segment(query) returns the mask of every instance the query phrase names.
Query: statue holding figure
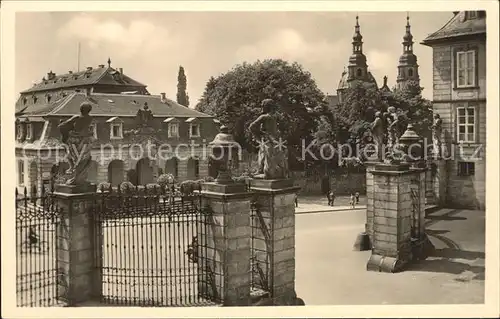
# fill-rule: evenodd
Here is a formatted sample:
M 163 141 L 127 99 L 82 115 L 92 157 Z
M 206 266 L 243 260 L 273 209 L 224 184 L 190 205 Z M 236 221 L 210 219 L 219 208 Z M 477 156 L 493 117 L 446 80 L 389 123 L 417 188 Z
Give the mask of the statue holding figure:
M 376 148 L 376 154 L 377 160 L 382 160 L 383 155 L 384 139 L 385 127 L 383 117 L 381 112 L 377 111 L 375 114 L 375 119 L 371 124 L 371 133 L 374 145 Z
M 433 144 L 434 154 L 438 157 L 442 155 L 441 148 L 442 125 L 442 119 L 441 119 L 439 114 L 435 114 L 434 117 L 434 122 L 432 126 L 432 134 Z
M 259 143 L 258 162 L 259 167 L 257 176 L 254 178 L 267 179 L 284 179 L 288 178 L 288 160 L 287 151 L 284 145 L 284 143 L 278 135 L 276 112 L 276 107 L 272 99 L 265 99 L 261 102 L 262 110 L 262 114 L 249 125 L 249 130 L 255 140 Z
M 152 112 L 149 108 L 147 102 L 145 102 L 143 108 L 138 110 L 136 116 L 136 120 L 139 127 L 146 127 L 150 126 L 153 116 Z
M 87 175 L 91 162 L 91 152 L 92 134 L 89 128 L 92 121 L 92 117 L 89 114 L 92 109 L 92 105 L 88 102 L 83 102 L 80 106 L 81 115 L 76 115 L 65 121 L 61 122 L 58 126 L 62 136 L 61 141 L 68 147 L 68 157 L 69 169 L 65 172 L 67 178 L 65 182 L 66 185 L 79 185 L 87 183 Z

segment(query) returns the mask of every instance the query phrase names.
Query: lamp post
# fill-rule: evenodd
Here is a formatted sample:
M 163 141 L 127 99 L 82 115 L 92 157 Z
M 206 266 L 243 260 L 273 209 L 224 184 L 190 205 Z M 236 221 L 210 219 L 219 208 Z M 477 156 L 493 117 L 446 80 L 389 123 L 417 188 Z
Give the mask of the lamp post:
M 231 175 L 231 169 L 230 165 L 232 160 L 233 151 L 237 150 L 239 145 L 234 139 L 233 135 L 228 132 L 227 126 L 220 126 L 220 132 L 215 137 L 213 141 L 209 143 L 212 151 L 211 155 L 213 160 L 217 163 L 218 170 L 218 174 L 215 182 L 218 184 L 233 184 L 234 182 Z

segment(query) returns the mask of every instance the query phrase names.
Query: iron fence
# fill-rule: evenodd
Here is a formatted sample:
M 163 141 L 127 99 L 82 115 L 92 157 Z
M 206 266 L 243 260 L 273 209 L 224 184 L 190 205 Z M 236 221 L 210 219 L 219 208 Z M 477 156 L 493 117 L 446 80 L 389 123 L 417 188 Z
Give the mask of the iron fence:
M 18 307 L 43 307 L 64 305 L 58 296 L 57 233 L 57 228 L 61 221 L 61 212 L 53 199 L 52 194 L 43 187 L 38 191 L 34 186 L 29 192 L 25 186 L 20 193 L 16 187 L 16 298 Z
M 411 234 L 412 238 L 420 238 L 421 234 L 420 230 L 420 226 L 423 221 L 421 219 L 420 212 L 421 208 L 420 201 L 420 195 L 419 191 L 416 187 L 412 187 L 410 191 L 411 191 L 412 213 Z
M 271 267 L 270 269 L 272 247 L 271 232 L 272 234 L 270 212 L 264 214 L 261 210 L 256 200 L 254 198 L 251 203 L 251 211 L 250 215 L 251 219 L 251 267 L 252 271 L 251 280 L 251 288 L 253 294 L 270 294 L 272 285 L 270 281 L 271 275 Z
M 95 251 L 98 271 L 102 279 L 101 302 L 122 305 L 153 306 L 185 306 L 208 305 L 220 303 L 215 284 L 214 269 L 208 266 L 214 263 L 208 252 L 209 248 L 208 230 L 212 222 L 210 210 L 203 206 L 199 191 L 195 190 L 188 194 L 175 193 L 170 185 L 159 187 L 140 187 L 103 189 L 96 193 L 93 218 L 96 238 Z

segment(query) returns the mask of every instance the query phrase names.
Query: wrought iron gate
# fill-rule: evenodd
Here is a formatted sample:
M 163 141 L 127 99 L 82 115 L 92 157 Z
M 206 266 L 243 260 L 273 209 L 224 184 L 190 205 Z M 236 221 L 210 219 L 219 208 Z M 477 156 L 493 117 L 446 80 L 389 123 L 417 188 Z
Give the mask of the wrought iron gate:
M 56 206 L 51 193 L 42 188 L 39 193 L 34 186 L 29 193 L 26 187 L 19 193 L 16 187 L 16 294 L 18 307 L 45 307 L 56 306 L 65 304 L 58 297 L 57 230 L 61 222 L 61 212 Z
M 424 221 L 419 220 L 421 219 L 420 212 L 421 208 L 420 197 L 419 189 L 416 187 L 411 187 L 411 191 L 412 211 L 412 215 L 411 234 L 412 238 L 420 238 L 421 234 L 420 233 L 420 223 Z
M 210 211 L 201 206 L 201 198 L 200 194 L 182 195 L 173 191 L 171 187 L 152 188 L 142 187 L 136 187 L 123 190 L 119 188 L 102 190 L 96 196 L 94 219 L 96 242 L 97 266 L 102 277 L 102 291 L 101 302 L 123 305 L 154 306 L 185 306 L 208 305 L 220 302 L 213 294 L 207 294 L 212 283 L 209 273 L 204 267 L 210 263 L 206 256 L 207 245 L 206 230 L 210 225 Z
M 252 271 L 251 280 L 251 285 L 252 293 L 262 295 L 271 293 L 272 282 L 270 282 L 271 274 L 270 260 L 273 247 L 271 237 L 272 229 L 270 212 L 264 213 L 262 212 L 255 199 L 251 203 L 251 267 Z

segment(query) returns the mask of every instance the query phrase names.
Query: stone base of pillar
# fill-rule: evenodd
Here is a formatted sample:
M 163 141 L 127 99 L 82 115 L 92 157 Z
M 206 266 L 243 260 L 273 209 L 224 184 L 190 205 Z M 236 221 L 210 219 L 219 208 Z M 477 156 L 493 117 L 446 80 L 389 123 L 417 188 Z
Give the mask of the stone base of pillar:
M 365 232 L 362 232 L 357 235 L 353 248 L 354 251 L 364 251 L 371 250 L 372 248 L 371 240 L 369 234 Z
M 410 260 L 407 258 L 396 257 L 384 256 L 376 254 L 372 254 L 369 259 L 367 265 L 367 271 L 373 271 L 389 273 L 394 273 L 402 271 L 408 264 Z
M 280 300 L 276 300 L 272 298 L 267 295 L 263 296 L 261 296 L 257 299 L 252 301 L 252 306 L 305 306 L 305 302 L 302 298 L 298 298 L 295 292 L 288 297 L 287 299 L 281 298 Z M 255 297 L 257 296 L 252 296 Z
M 412 242 L 412 260 L 416 261 L 423 260 L 432 255 L 435 250 L 434 246 L 427 235 L 425 235 L 421 237 L 423 238 L 413 241 Z

